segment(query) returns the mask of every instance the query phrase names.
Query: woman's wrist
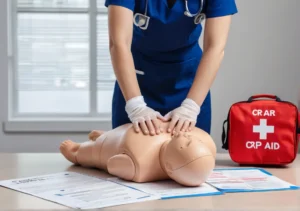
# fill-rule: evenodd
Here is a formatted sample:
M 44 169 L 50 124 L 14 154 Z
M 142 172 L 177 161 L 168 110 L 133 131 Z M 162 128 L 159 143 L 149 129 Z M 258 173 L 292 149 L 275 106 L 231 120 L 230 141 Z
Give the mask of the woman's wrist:
M 126 100 L 126 104 L 125 109 L 128 114 L 132 113 L 136 108 L 145 107 L 147 106 L 144 100 L 143 96 L 137 96 L 132 98 L 127 101 Z
M 184 107 L 188 108 L 188 109 L 193 111 L 198 114 L 200 113 L 200 109 L 201 109 L 200 105 L 197 104 L 199 103 L 197 103 L 191 98 L 186 98 L 182 103 L 181 105 Z
M 130 90 L 131 89 L 125 90 L 124 91 L 124 98 L 127 103 L 128 101 L 142 97 L 141 93 L 138 88 L 137 90 L 135 89 L 136 90 L 132 89 Z

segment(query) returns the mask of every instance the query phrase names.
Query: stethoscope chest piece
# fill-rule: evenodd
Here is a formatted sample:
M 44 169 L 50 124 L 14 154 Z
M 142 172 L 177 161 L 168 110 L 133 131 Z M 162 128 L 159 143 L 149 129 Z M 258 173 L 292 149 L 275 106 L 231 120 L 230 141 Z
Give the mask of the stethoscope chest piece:
M 194 17 L 194 23 L 196 24 L 200 24 L 205 20 L 206 16 L 202 11 L 203 9 L 204 4 L 204 0 L 201 0 L 201 6 L 197 13 L 193 14 L 190 11 L 188 5 L 188 0 L 185 0 L 185 9 L 186 9 L 184 13 L 187 17 Z
M 133 21 L 134 19 L 134 24 L 138 27 L 144 30 L 146 30 L 148 28 L 150 17 L 146 15 L 140 13 L 136 13 L 134 16 Z
M 200 24 L 206 19 L 206 15 L 203 13 L 199 13 L 199 14 L 195 16 L 194 21 L 195 24 Z

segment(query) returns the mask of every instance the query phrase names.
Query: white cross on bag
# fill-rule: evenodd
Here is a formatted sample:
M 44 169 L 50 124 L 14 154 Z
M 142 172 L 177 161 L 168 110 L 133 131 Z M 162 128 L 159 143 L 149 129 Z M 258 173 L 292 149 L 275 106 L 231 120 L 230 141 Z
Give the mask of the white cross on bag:
M 267 138 L 267 134 L 270 133 L 274 133 L 274 126 L 268 126 L 267 123 L 267 119 L 260 119 L 260 124 L 258 125 L 254 125 L 253 128 L 253 132 L 255 133 L 259 133 L 259 138 L 262 140 L 266 140 Z

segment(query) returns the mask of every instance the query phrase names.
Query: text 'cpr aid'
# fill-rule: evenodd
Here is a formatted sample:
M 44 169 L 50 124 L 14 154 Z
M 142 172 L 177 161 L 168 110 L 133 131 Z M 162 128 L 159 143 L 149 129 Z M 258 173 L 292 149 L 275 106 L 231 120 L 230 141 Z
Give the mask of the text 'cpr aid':
M 260 141 L 249 141 L 247 142 L 246 143 L 246 148 L 249 149 L 258 149 L 260 148 L 274 150 L 278 150 L 280 147 L 279 143 L 275 142 L 266 142 L 263 147 L 263 143 Z

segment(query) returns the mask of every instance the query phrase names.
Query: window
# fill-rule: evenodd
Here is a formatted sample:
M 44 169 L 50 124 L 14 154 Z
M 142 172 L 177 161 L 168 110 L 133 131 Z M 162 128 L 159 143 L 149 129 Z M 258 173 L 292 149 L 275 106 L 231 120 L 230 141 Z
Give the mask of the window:
M 13 109 L 11 113 L 16 118 L 60 118 L 64 117 L 85 118 L 110 118 L 112 95 L 115 78 L 110 59 L 108 42 L 107 11 L 104 7 L 104 0 L 11 0 L 12 44 L 12 88 L 11 92 Z

